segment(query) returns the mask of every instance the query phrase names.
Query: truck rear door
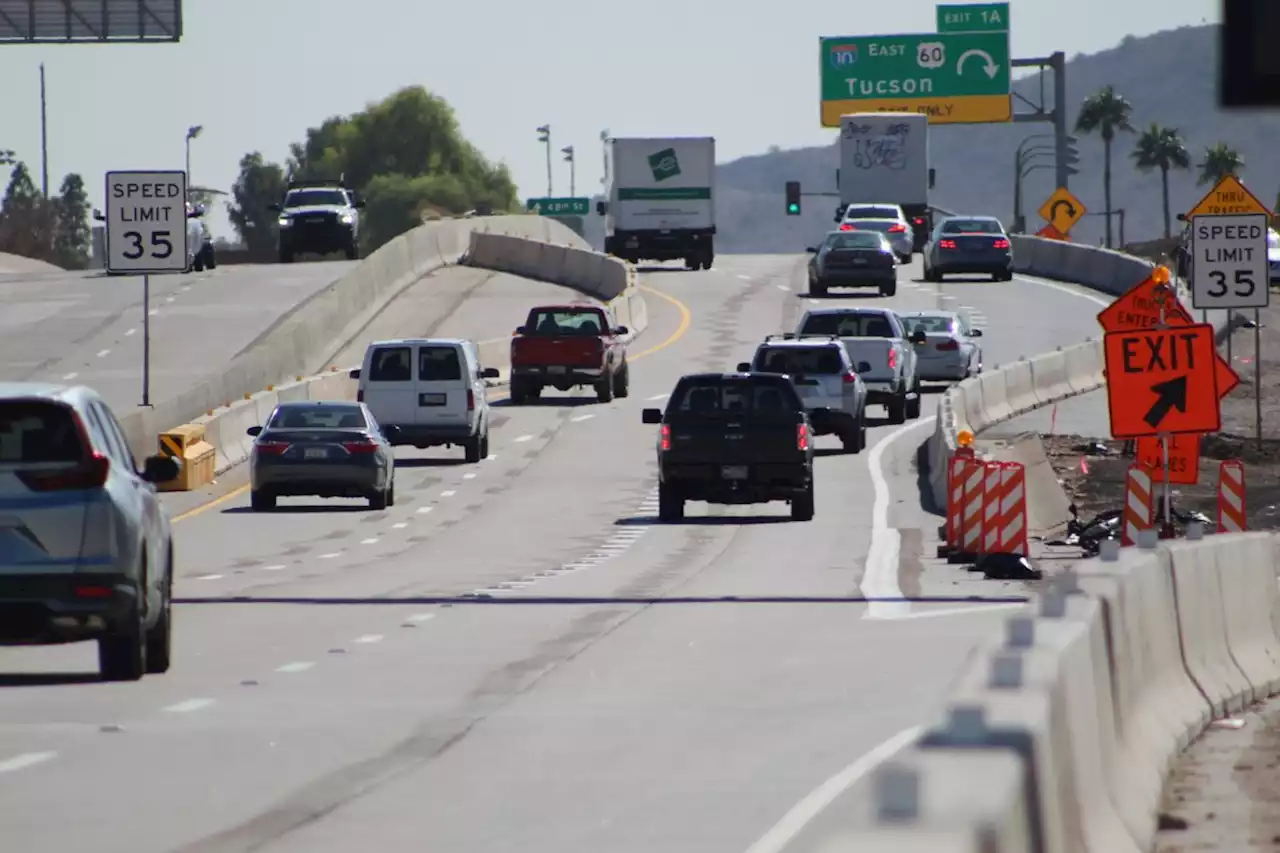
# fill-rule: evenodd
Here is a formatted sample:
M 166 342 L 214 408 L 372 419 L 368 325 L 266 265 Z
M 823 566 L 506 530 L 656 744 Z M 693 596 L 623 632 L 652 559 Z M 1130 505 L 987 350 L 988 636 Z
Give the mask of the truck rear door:
M 376 346 L 369 353 L 361 374 L 362 398 L 380 424 L 407 426 L 415 424 L 417 408 L 414 373 L 414 347 L 406 342 Z
M 602 312 L 593 310 L 547 310 L 534 312 L 525 328 L 526 332 L 518 341 L 516 354 L 520 363 L 550 367 L 548 373 L 554 375 L 554 368 L 598 368 L 602 366 L 604 345 L 602 335 L 608 333 Z
M 893 339 L 877 338 L 840 338 L 853 364 L 860 365 L 864 362 L 870 366 L 870 370 L 860 370 L 859 375 L 865 383 L 891 383 L 896 379 L 903 367 L 899 362 L 899 352 Z
M 458 344 L 441 342 L 419 344 L 416 353 L 416 380 L 414 388 L 415 416 L 414 423 L 421 426 L 448 427 L 463 427 L 468 425 L 468 414 L 475 406 L 474 393 L 469 376 L 464 368 L 465 360 Z

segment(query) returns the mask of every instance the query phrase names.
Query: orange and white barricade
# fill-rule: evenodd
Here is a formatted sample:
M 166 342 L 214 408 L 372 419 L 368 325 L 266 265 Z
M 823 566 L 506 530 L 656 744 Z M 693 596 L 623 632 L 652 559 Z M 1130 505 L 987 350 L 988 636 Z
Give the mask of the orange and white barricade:
M 959 562 L 974 559 L 980 551 L 983 515 L 983 506 L 985 462 L 971 457 L 961 470 L 960 507 L 957 535 L 958 545 L 949 556 L 949 561 Z
M 1137 546 L 1139 531 L 1152 529 L 1154 525 L 1154 478 L 1152 470 L 1141 464 L 1136 464 L 1129 467 L 1126 479 L 1125 500 L 1121 522 L 1121 546 Z
M 1022 464 L 1011 462 L 989 462 L 984 473 L 983 517 L 980 554 L 1009 554 L 1030 557 L 1029 551 L 1025 479 L 1025 469 Z
M 1217 499 L 1217 533 L 1239 533 L 1247 529 L 1244 471 L 1243 462 L 1236 460 L 1221 461 Z
M 962 545 L 962 537 L 964 498 L 964 489 L 970 467 L 981 465 L 970 448 L 959 448 L 948 463 L 946 522 L 945 533 L 945 542 L 948 552 L 960 552 Z

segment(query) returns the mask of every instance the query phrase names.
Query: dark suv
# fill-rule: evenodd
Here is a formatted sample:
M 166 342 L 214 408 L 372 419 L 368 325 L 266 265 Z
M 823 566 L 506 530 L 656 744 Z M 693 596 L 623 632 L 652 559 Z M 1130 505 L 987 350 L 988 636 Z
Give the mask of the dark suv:
M 359 210 L 366 206 L 339 180 L 317 180 L 313 181 L 291 181 L 281 203 L 270 205 L 269 210 L 279 213 L 279 259 L 281 263 L 291 263 L 297 254 L 307 253 L 324 254 L 342 251 L 347 259 L 353 260 L 359 257 Z

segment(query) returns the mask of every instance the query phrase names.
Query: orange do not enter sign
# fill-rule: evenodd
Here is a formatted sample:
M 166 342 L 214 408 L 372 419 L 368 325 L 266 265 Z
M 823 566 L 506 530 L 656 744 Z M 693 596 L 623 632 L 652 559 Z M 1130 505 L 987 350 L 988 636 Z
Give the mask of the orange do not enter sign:
M 1216 352 L 1213 327 L 1209 324 L 1196 324 L 1162 329 L 1139 329 L 1108 333 L 1104 338 L 1107 386 L 1112 436 L 1118 438 L 1135 438 L 1162 434 L 1205 433 L 1219 431 L 1221 423 L 1217 383 Z

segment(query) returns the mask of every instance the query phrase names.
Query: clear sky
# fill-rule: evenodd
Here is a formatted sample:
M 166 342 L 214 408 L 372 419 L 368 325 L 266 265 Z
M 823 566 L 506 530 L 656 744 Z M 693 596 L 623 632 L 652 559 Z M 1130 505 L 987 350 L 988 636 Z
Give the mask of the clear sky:
M 524 197 L 546 193 L 545 149 L 536 140 L 535 127 L 550 122 L 555 149 L 571 144 L 578 150 L 577 194 L 598 190 L 602 171 L 600 133 L 605 128 L 617 136 L 714 135 L 721 162 L 768 149 L 828 143 L 834 134 L 817 123 L 818 37 L 933 31 L 935 5 L 919 0 L 833 2 L 829 0 L 649 0 L 625 5 L 589 0 L 471 0 L 185 0 L 185 40 L 167 45 L 0 45 L 0 149 L 14 149 L 39 178 L 40 145 L 38 63 L 47 64 L 50 187 L 72 170 L 85 175 L 94 203 L 101 205 L 104 172 L 110 169 L 182 169 L 186 127 L 205 126 L 192 148 L 193 183 L 229 190 L 240 156 L 253 149 L 282 161 L 289 143 L 330 115 L 350 113 L 404 85 L 423 84 L 453 104 L 465 135 L 492 159 L 508 163 Z M 1011 12 L 1014 56 L 1088 53 L 1114 46 L 1124 36 L 1219 20 L 1217 0 L 1013 0 Z M 555 155 L 555 193 L 568 195 L 568 168 Z M 215 233 L 231 237 L 224 214 L 209 218 Z

